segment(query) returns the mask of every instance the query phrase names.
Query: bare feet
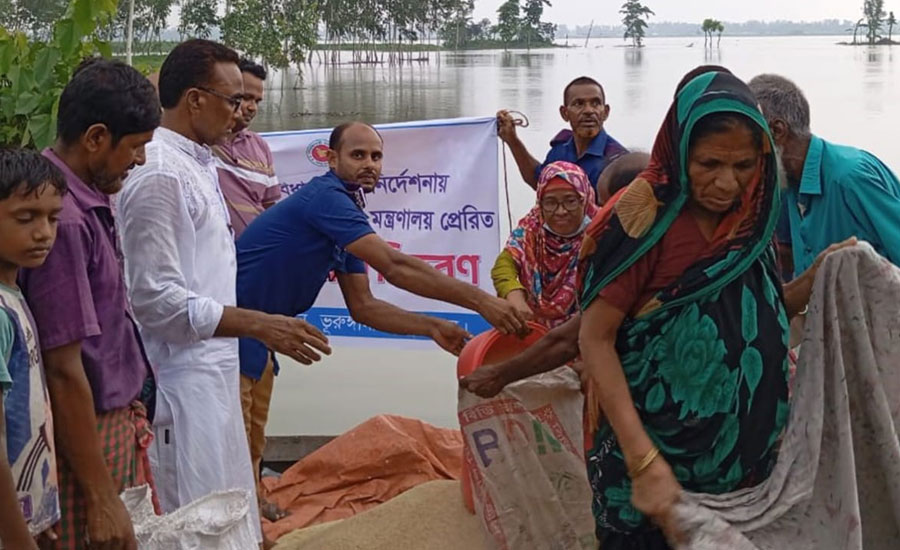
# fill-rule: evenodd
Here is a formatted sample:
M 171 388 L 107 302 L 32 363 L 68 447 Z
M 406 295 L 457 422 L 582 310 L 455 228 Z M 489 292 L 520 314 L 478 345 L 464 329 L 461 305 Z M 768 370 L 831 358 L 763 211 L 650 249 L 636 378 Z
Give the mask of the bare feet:
M 503 368 L 502 364 L 478 367 L 474 372 L 460 380 L 460 387 L 483 398 L 490 398 L 495 396 L 501 392 L 505 386 L 514 381 L 509 375 L 508 369 Z
M 282 509 L 276 504 L 266 500 L 262 500 L 260 504 L 260 513 L 262 517 L 272 522 L 276 522 L 289 516 L 289 512 Z

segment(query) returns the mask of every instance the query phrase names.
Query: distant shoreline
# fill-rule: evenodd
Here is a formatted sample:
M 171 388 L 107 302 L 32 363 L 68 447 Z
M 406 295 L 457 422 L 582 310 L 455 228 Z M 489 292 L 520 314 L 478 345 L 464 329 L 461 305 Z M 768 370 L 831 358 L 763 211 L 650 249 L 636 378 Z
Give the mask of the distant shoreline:
M 805 37 L 811 38 L 834 37 L 847 38 L 846 34 L 824 33 L 799 33 L 767 34 L 743 33 L 739 34 L 735 33 L 724 33 L 721 39 L 738 38 L 775 38 L 796 37 L 800 38 Z M 647 34 L 644 39 L 657 38 L 696 38 L 703 39 L 704 35 L 698 32 L 697 34 Z M 592 35 L 589 40 L 602 39 L 622 39 L 622 35 L 606 35 Z M 569 35 L 568 40 L 572 41 L 585 40 L 588 36 L 573 36 Z M 557 42 L 565 41 L 566 37 L 556 38 Z M 718 38 L 714 36 L 714 41 Z
M 900 42 L 893 40 L 882 39 L 874 44 L 870 44 L 866 42 L 855 42 L 857 43 L 841 41 L 836 43 L 837 45 L 848 46 L 889 46 L 900 45 Z

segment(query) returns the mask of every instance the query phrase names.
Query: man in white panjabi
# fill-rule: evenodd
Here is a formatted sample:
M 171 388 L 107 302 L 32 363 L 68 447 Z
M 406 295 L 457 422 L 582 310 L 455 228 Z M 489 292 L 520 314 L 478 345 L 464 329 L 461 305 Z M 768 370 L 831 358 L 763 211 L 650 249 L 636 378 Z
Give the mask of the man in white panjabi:
M 275 349 L 306 365 L 321 358 L 316 351 L 331 353 L 324 336 L 302 320 L 235 308 L 236 265 L 234 243 L 225 202 L 219 188 L 214 159 L 209 146 L 224 141 L 239 114 L 243 91 L 237 53 L 218 43 L 193 39 L 177 46 L 163 64 L 159 79 L 160 100 L 164 110 L 161 126 L 146 149 L 146 163 L 132 170 L 118 199 L 117 222 L 120 232 L 130 298 L 148 356 L 158 369 L 157 403 L 151 461 L 163 510 L 168 513 L 214 491 L 245 489 L 250 500 L 249 528 L 262 540 L 252 471 L 240 404 L 237 336 L 261 338 Z

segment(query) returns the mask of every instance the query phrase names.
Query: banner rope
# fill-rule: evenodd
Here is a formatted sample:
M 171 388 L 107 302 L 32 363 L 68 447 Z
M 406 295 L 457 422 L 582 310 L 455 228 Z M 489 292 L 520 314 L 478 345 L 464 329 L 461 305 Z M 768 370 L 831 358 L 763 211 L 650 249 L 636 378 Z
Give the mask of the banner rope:
M 510 232 L 513 228 L 511 206 L 508 178 L 507 163 L 506 155 L 507 151 L 507 147 L 505 142 L 503 142 L 503 166 L 504 186 L 509 227 Z M 521 112 L 513 110 L 507 112 L 513 115 L 513 125 L 526 128 L 531 124 L 525 114 Z

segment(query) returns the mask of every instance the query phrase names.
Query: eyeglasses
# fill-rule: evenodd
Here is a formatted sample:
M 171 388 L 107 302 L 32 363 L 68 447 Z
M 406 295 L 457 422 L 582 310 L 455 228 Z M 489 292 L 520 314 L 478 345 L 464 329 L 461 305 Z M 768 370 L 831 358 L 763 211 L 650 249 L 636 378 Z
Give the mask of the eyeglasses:
M 582 206 L 582 199 L 575 197 L 568 197 L 561 201 L 553 198 L 548 198 L 541 201 L 540 205 L 544 212 L 551 213 L 556 212 L 560 205 L 568 212 L 573 212 Z
M 233 112 L 237 112 L 241 107 L 243 100 L 243 96 L 239 97 L 235 97 L 226 95 L 213 89 L 202 86 L 196 86 L 195 88 L 202 91 L 223 99 L 231 105 Z

